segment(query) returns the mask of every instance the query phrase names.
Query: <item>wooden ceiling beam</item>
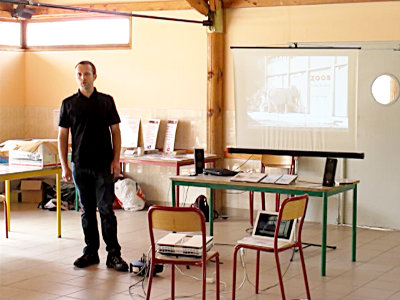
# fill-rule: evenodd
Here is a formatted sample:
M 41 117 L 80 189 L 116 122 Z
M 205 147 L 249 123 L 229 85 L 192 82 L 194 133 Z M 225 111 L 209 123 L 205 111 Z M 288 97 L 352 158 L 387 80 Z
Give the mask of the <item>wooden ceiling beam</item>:
M 209 0 L 209 6 L 211 11 L 215 12 L 217 9 L 217 3 L 220 1 L 216 0 Z
M 81 5 L 70 5 L 72 6 L 95 9 L 113 11 L 124 12 L 143 11 L 166 10 L 176 10 L 189 9 L 192 7 L 184 0 L 172 0 L 170 1 L 152 1 L 132 2 L 110 3 L 83 4 Z M 43 7 L 34 7 L 35 14 L 43 14 L 48 15 L 59 14 L 63 14 L 86 13 L 67 9 L 51 8 Z
M 209 8 L 210 10 L 208 3 L 203 0 L 186 0 L 192 8 L 193 8 L 200 13 L 206 16 L 208 16 Z
M 283 6 L 310 5 L 331 4 L 338 4 L 353 3 L 376 2 L 387 2 L 387 0 L 228 0 L 223 0 L 223 4 L 224 8 L 241 8 L 262 7 Z M 400 0 L 388 0 L 389 1 L 400 1 Z
M 13 4 L 7 3 L 0 3 L 0 16 L 3 17 L 11 17 L 11 15 L 13 8 Z
M 92 4 L 72 5 L 64 5 L 67 6 L 71 6 L 91 9 L 113 11 L 124 12 L 147 11 L 153 11 L 176 10 L 187 10 L 192 8 L 189 3 L 184 0 L 172 0 L 168 1 L 152 1 L 132 2 L 110 3 L 96 3 Z M 41 15 L 69 15 L 84 14 L 88 14 L 87 12 L 77 11 L 72 10 L 68 9 L 50 8 L 46 7 L 34 7 L 30 6 L 29 8 L 34 10 L 35 12 L 34 16 Z
M 219 0 L 209 0 L 210 6 L 203 0 L 166 0 L 162 1 L 152 1 L 130 2 L 104 3 L 95 3 L 91 4 L 73 5 L 79 7 L 122 12 L 149 11 L 180 10 L 195 9 L 204 15 L 208 15 L 208 10 L 215 11 L 219 8 L 220 4 Z M 283 6 L 309 5 L 328 4 L 362 3 L 369 2 L 376 2 L 399 1 L 399 0 L 223 0 L 222 3 L 223 8 L 243 8 L 260 7 Z M 54 8 L 39 7 L 33 6 L 28 6 L 28 8 L 35 10 L 34 17 L 42 15 L 44 16 L 59 15 L 66 15 L 89 14 L 84 12 Z M 12 4 L 6 3 L 0 3 L 0 16 L 9 17 L 13 7 Z M 40 3 L 40 1 L 34 1 Z

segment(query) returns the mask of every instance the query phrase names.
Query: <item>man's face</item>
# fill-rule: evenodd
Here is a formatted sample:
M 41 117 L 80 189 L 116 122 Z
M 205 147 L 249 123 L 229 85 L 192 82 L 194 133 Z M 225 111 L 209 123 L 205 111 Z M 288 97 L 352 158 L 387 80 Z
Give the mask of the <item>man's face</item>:
M 81 89 L 86 90 L 90 90 L 93 88 L 94 82 L 97 76 L 93 75 L 93 71 L 90 65 L 86 64 L 79 64 L 76 68 L 76 80 L 80 88 Z

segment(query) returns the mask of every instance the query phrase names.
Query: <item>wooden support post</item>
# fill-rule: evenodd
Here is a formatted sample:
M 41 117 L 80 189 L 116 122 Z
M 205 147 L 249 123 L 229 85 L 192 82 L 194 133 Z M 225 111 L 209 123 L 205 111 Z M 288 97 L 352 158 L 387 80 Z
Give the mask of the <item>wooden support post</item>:
M 222 157 L 224 152 L 223 145 L 223 81 L 224 57 L 224 44 L 223 21 L 223 9 L 219 8 L 215 13 L 209 12 L 213 14 L 214 24 L 209 30 L 207 34 L 207 93 L 207 151 L 218 155 Z
M 224 154 L 223 129 L 223 79 L 224 61 L 225 57 L 224 52 L 223 12 L 221 3 L 215 12 L 210 11 L 211 17 L 213 20 L 213 26 L 209 28 L 207 35 L 207 119 L 207 152 L 216 154 L 222 158 Z M 221 191 L 214 190 L 214 207 L 210 207 L 221 213 L 222 205 Z M 220 165 L 222 160 L 217 162 L 217 166 Z

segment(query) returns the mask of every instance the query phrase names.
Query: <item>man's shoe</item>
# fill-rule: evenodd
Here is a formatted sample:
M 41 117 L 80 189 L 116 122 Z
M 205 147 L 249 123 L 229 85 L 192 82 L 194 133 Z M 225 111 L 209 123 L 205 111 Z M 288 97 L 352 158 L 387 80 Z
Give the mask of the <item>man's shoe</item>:
M 109 268 L 112 268 L 118 271 L 124 272 L 128 271 L 128 264 L 120 257 L 122 256 L 109 255 L 107 258 L 106 266 Z
M 84 268 L 94 264 L 98 264 L 100 262 L 98 254 L 97 253 L 95 254 L 83 254 L 82 256 L 75 260 L 74 265 L 79 268 Z

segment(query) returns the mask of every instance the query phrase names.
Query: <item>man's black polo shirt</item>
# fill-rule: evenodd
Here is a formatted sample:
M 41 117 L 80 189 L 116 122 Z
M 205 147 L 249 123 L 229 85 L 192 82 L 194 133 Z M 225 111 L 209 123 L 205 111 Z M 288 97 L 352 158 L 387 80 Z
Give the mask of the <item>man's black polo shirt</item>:
M 88 98 L 79 92 L 63 100 L 60 112 L 59 126 L 65 128 L 70 128 L 72 137 L 72 161 L 78 167 L 87 168 L 99 171 L 109 171 L 111 162 L 113 158 L 112 142 L 110 130 L 109 126 L 120 123 L 120 119 L 112 96 L 97 92 L 95 88 L 93 94 Z

